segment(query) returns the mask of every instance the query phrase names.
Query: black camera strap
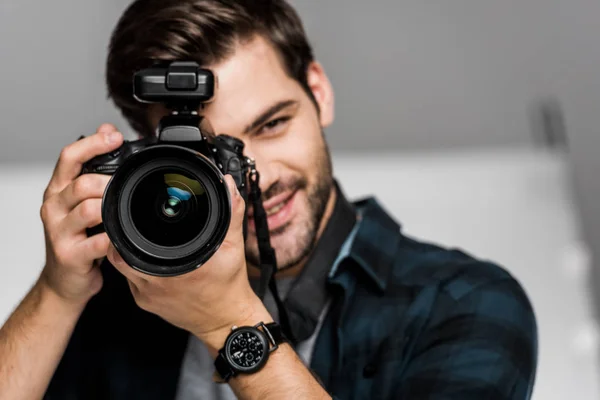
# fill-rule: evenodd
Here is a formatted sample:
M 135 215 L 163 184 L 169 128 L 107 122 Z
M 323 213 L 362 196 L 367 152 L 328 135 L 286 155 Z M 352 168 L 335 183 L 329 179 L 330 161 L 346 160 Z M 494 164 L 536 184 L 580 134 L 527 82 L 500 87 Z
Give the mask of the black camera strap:
M 293 344 L 297 344 L 293 336 L 287 312 L 284 306 L 278 291 L 275 276 L 277 269 L 277 265 L 275 252 L 270 243 L 270 239 L 269 230 L 267 222 L 267 216 L 262 203 L 259 181 L 260 177 L 258 171 L 253 167 L 250 172 L 250 182 L 249 199 L 252 203 L 253 209 L 253 215 L 256 231 L 260 262 L 260 277 L 257 292 L 258 297 L 263 301 L 268 287 L 271 291 L 278 309 L 280 322 L 284 335 Z

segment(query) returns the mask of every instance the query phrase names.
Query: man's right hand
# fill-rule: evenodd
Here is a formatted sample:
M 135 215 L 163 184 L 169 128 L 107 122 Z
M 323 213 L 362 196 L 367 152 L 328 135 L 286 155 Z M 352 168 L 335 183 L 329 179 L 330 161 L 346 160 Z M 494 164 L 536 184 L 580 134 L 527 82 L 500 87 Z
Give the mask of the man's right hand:
M 41 213 L 46 239 L 46 264 L 39 279 L 5 323 L 0 329 L 0 399 L 39 399 L 43 397 L 61 359 L 78 320 L 89 299 L 102 288 L 102 275 L 94 260 L 102 258 L 106 255 L 109 242 L 106 233 L 87 238 L 86 229 L 101 223 L 101 200 L 109 177 L 96 174 L 80 175 L 82 164 L 94 157 L 114 150 L 122 144 L 123 138 L 113 125 L 105 124 L 98 128 L 96 134 L 82 139 L 63 149 L 45 193 Z
M 51 179 L 44 193 L 43 202 L 40 213 L 44 227 L 46 243 L 46 264 L 37 284 L 50 290 L 67 302 L 76 305 L 83 305 L 102 288 L 102 276 L 95 260 L 105 257 L 109 243 L 107 235 L 103 233 L 88 237 L 85 230 L 101 223 L 101 207 L 102 197 L 110 176 L 95 174 L 80 175 L 83 164 L 94 157 L 116 149 L 123 143 L 123 137 L 112 124 L 102 124 L 95 134 L 72 143 L 62 150 Z

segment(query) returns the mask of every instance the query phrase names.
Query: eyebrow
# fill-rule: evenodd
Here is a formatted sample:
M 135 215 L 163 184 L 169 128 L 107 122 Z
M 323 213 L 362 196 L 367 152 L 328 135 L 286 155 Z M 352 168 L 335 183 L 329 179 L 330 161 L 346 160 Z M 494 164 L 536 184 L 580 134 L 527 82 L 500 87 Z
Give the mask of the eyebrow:
M 293 105 L 297 105 L 299 101 L 293 100 L 285 100 L 277 103 L 272 106 L 262 113 L 250 124 L 244 129 L 244 134 L 247 134 L 266 122 L 275 114 L 284 109 Z

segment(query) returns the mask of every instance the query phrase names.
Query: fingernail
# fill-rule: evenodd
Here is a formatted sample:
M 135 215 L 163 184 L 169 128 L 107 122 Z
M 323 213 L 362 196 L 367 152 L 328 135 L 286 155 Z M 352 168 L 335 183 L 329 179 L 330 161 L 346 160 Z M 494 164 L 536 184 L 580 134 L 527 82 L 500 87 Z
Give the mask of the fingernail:
M 117 143 L 121 136 L 122 135 L 118 132 L 113 132 L 106 133 L 105 136 L 106 143 L 110 145 Z

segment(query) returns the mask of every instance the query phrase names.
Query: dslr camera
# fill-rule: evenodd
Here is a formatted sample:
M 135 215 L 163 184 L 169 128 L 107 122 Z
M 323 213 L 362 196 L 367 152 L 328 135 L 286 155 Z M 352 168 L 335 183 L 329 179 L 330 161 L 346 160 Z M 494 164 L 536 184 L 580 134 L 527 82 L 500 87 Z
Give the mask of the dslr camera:
M 156 137 L 126 142 L 117 150 L 96 157 L 84 164 L 82 173 L 98 173 L 112 175 L 104 194 L 102 204 L 102 226 L 96 227 L 95 232 L 105 230 L 118 252 L 130 266 L 147 274 L 161 276 L 172 276 L 187 273 L 199 267 L 211 257 L 220 246 L 229 228 L 231 215 L 231 196 L 224 180 L 224 174 L 231 174 L 243 199 L 248 202 L 250 181 L 256 174 L 253 160 L 243 155 L 244 143 L 237 139 L 226 135 L 215 135 L 208 120 L 198 114 L 198 109 L 213 98 L 215 91 L 215 77 L 210 70 L 200 68 L 197 63 L 176 61 L 138 71 L 133 78 L 134 96 L 138 101 L 148 103 L 164 103 L 171 112 L 160 120 Z M 256 178 L 255 195 L 260 195 Z

